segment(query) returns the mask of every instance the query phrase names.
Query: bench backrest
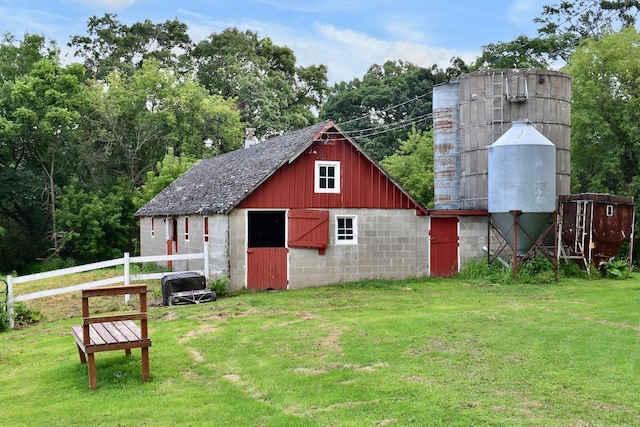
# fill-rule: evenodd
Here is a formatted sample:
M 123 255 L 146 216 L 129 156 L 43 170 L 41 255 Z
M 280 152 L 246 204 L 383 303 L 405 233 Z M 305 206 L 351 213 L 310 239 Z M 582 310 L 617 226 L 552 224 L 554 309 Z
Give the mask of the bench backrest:
M 148 339 L 147 300 L 146 296 L 147 288 L 146 284 L 117 286 L 88 289 L 82 291 L 83 341 L 85 345 L 90 345 L 89 328 L 89 324 L 129 320 L 136 320 L 140 322 L 141 339 Z M 127 295 L 139 295 L 139 311 L 114 315 L 97 315 L 91 316 L 89 305 L 89 298 L 96 297 Z

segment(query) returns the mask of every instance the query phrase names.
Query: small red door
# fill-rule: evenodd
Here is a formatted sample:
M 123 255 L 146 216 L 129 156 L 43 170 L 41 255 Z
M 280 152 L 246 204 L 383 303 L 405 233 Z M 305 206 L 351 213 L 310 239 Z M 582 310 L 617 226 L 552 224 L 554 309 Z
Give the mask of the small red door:
M 431 217 L 430 240 L 430 277 L 449 277 L 458 272 L 458 249 L 459 245 L 458 226 L 458 218 L 454 217 Z
M 287 277 L 287 262 L 288 248 L 254 247 L 247 250 L 247 288 L 259 290 L 271 289 L 280 290 L 287 289 L 288 280 Z
M 287 289 L 288 281 L 288 249 L 285 244 L 286 226 L 285 210 L 277 211 L 248 211 L 247 285 L 247 289 Z

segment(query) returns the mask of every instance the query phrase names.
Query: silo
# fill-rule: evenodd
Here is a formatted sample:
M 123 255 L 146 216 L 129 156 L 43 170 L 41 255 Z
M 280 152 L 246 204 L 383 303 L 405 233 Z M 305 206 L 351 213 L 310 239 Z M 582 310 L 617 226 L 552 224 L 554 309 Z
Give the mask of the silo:
M 516 121 L 500 138 L 488 148 L 488 210 L 494 225 L 502 234 L 518 256 L 525 255 L 534 244 L 545 228 L 555 209 L 556 191 L 556 146 L 526 121 Z
M 484 210 L 488 208 L 488 177 L 487 148 L 492 144 L 510 128 L 512 122 L 520 120 L 528 120 L 538 131 L 555 144 L 556 154 L 555 177 L 556 196 L 562 194 L 570 194 L 570 120 L 571 80 L 569 75 L 555 71 L 536 69 L 503 69 L 477 72 L 459 76 L 460 108 L 460 209 L 469 210 Z
M 460 209 L 460 147 L 459 106 L 460 98 L 458 81 L 433 87 L 433 116 L 434 138 L 434 200 L 436 209 Z

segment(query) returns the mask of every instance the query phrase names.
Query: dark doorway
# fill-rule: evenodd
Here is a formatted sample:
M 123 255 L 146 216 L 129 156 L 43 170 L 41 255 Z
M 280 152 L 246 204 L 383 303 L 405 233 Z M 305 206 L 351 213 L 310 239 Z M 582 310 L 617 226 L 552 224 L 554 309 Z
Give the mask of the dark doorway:
M 248 211 L 247 285 L 248 289 L 287 289 L 288 281 L 288 250 L 285 246 L 286 225 L 285 220 L 285 211 Z
M 248 248 L 271 247 L 285 247 L 285 211 L 248 211 Z

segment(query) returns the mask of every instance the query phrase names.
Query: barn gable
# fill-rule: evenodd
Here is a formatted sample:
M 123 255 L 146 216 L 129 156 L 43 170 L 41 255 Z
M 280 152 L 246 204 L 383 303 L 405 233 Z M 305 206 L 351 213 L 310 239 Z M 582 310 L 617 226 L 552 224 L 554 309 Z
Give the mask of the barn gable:
M 236 207 L 246 208 L 251 207 L 263 208 L 278 207 L 301 208 L 324 207 L 385 208 L 416 209 L 418 213 L 425 214 L 426 210 L 406 192 L 331 121 L 325 121 L 300 130 L 270 139 L 249 147 L 200 161 L 136 212 L 136 216 L 158 216 L 227 214 Z M 329 166 L 329 173 L 335 172 L 338 165 L 340 191 L 317 191 L 317 169 L 324 164 Z

